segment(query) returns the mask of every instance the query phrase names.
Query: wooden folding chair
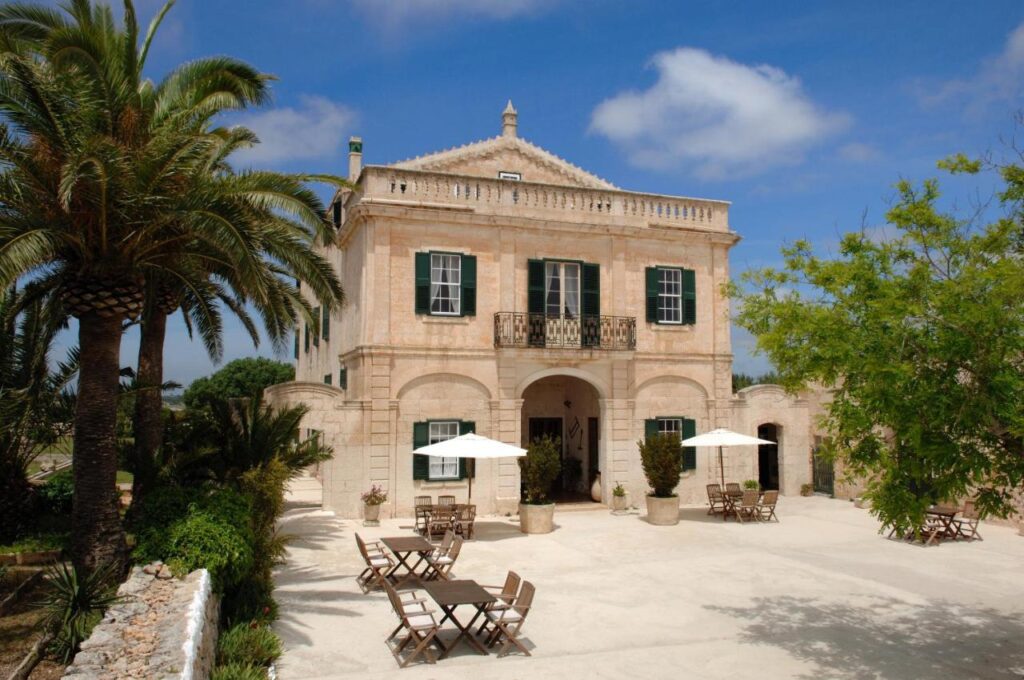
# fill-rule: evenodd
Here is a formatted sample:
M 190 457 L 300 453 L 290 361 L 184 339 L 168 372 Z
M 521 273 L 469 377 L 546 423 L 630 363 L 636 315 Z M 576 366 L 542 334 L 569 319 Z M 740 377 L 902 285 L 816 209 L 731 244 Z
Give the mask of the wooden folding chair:
M 757 518 L 762 521 L 769 521 L 773 519 L 778 523 L 779 520 L 775 512 L 779 491 L 775 490 L 765 491 L 760 501 L 757 506 Z
M 976 504 L 974 500 L 965 501 L 963 509 L 959 517 L 955 517 L 952 521 L 952 525 L 955 530 L 955 537 L 973 540 L 984 540 L 978 531 L 978 527 L 980 520 L 980 514 L 976 507 Z
M 482 587 L 493 595 L 499 601 L 487 605 L 486 610 L 507 608 L 515 599 L 521 583 L 521 579 L 517 573 L 510 570 L 507 575 L 503 586 L 483 585 Z M 488 622 L 485 617 L 477 631 L 477 635 L 483 633 L 488 626 Z
M 443 652 L 444 648 L 438 637 L 439 626 L 432 614 L 436 613 L 425 606 L 427 600 L 420 598 L 401 598 L 391 585 L 385 581 L 384 586 L 394 611 L 400 620 L 399 625 L 385 641 L 400 667 L 405 667 L 419 656 L 424 655 L 428 663 L 432 664 L 437 661 L 429 648 L 431 644 L 436 644 Z M 415 643 L 413 648 L 403 661 L 401 654 L 410 643 Z M 407 634 L 393 646 L 392 643 L 403 629 Z
M 706 485 L 709 507 L 707 514 L 712 515 L 725 512 L 725 499 L 720 484 L 715 483 Z
M 440 495 L 438 499 L 437 505 L 444 506 L 448 506 L 455 505 L 456 501 L 456 497 L 453 495 Z
M 355 537 L 360 553 L 364 560 L 366 567 L 361 574 L 357 577 L 357 581 L 364 593 L 368 593 L 371 589 L 381 587 L 387 583 L 386 575 L 394 565 L 393 559 L 378 542 L 365 543 L 357 532 Z
M 519 637 L 528 613 L 531 608 L 535 592 L 535 586 L 530 582 L 523 582 L 522 586 L 518 595 L 510 606 L 506 608 L 493 608 L 485 611 L 487 622 L 492 628 L 485 642 L 490 648 L 502 641 L 502 646 L 497 656 L 502 657 L 508 654 L 513 645 L 527 656 L 531 656 L 530 652 L 522 643 Z
M 435 557 L 433 552 L 425 558 L 428 565 L 421 578 L 425 580 L 449 580 L 452 569 L 459 555 L 464 539 L 460 536 L 456 536 L 452 542 L 451 546 L 446 553 Z
M 476 505 L 458 505 L 456 514 L 453 520 L 453 528 L 454 532 L 463 536 L 468 539 L 472 539 L 473 537 L 476 509 Z
M 742 492 L 742 497 L 740 503 L 735 506 L 736 514 L 737 519 L 741 522 L 758 520 L 758 506 L 759 493 L 755 490 L 747 490 Z
M 430 516 L 427 523 L 427 531 L 428 539 L 433 541 L 435 534 L 443 535 L 452 529 L 456 513 L 455 509 L 453 505 L 444 505 L 442 506 L 433 506 Z
M 738 498 L 742 497 L 743 493 L 739 483 L 732 482 L 734 483 L 727 483 L 726 486 L 725 494 L 731 496 L 729 497 Z

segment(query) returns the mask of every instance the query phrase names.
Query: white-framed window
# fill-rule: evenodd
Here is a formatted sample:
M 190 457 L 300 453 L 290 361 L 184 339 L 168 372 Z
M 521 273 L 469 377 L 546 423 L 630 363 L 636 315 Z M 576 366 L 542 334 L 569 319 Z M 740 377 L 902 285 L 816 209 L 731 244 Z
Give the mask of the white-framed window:
M 682 419 L 676 418 L 660 418 L 658 421 L 658 431 L 660 435 L 670 434 L 674 434 L 682 439 Z
M 682 270 L 675 268 L 659 268 L 658 322 L 663 323 L 682 324 Z
M 580 311 L 580 263 L 545 261 L 545 313 L 549 316 L 572 318 L 578 318 Z
M 429 457 L 429 480 L 436 480 L 459 479 L 459 459 L 455 457 Z M 459 421 L 430 421 L 429 426 L 429 444 L 434 444 L 451 439 L 459 435 Z
M 459 315 L 461 310 L 461 256 L 457 254 L 431 253 L 430 298 L 430 310 L 432 314 L 445 315 Z

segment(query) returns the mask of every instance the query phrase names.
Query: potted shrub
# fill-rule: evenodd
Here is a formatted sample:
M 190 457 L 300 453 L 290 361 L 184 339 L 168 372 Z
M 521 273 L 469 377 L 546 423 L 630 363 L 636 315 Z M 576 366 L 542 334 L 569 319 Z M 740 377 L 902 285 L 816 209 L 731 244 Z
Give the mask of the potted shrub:
M 677 435 L 670 434 L 666 435 L 657 434 L 640 441 L 639 445 L 643 469 L 652 492 L 647 495 L 647 521 L 655 525 L 676 525 L 679 520 L 679 499 L 674 491 L 680 480 L 682 461 L 682 448 L 681 441 Z
M 364 505 L 364 520 L 369 523 L 374 523 L 379 522 L 380 506 L 387 501 L 387 494 L 381 486 L 376 485 L 372 485 L 369 491 L 363 493 L 361 497 Z
M 617 482 L 612 491 L 612 508 L 613 512 L 623 512 L 626 508 L 626 492 L 622 484 Z
M 523 533 L 550 533 L 553 529 L 554 504 L 548 499 L 547 495 L 561 468 L 560 452 L 561 446 L 559 437 L 552 438 L 548 435 L 536 440 L 527 448 L 527 455 L 519 458 L 519 463 L 522 480 L 522 495 L 519 511 L 521 529 Z
M 800 490 L 800 494 L 805 497 L 809 497 L 813 495 L 813 485 L 805 483 L 801 485 Z
M 760 485 L 758 481 L 751 479 L 743 481 L 742 485 L 745 490 L 751 490 L 760 491 Z

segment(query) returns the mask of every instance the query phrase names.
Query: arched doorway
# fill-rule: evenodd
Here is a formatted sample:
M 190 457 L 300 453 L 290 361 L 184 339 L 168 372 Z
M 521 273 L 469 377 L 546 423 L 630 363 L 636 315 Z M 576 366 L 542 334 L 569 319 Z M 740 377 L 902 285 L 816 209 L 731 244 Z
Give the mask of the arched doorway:
M 779 441 L 780 427 L 772 423 L 767 423 L 758 426 L 757 434 L 758 438 L 774 442 L 770 444 L 761 444 L 758 448 L 758 480 L 762 489 L 775 490 L 780 489 Z
M 581 378 L 567 375 L 552 375 L 537 380 L 526 387 L 522 394 L 522 446 L 528 446 L 533 440 L 546 434 L 560 438 L 562 443 L 562 470 L 551 491 L 551 497 L 558 502 L 590 501 L 590 489 L 596 474 L 600 469 L 600 428 L 599 421 L 600 413 L 599 394 L 593 386 Z

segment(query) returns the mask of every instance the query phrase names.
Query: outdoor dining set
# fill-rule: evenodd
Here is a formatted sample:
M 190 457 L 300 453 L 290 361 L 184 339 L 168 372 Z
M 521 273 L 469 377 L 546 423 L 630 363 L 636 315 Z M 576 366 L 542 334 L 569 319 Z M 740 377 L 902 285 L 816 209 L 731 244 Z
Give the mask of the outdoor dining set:
M 981 518 L 974 500 L 966 500 L 962 507 L 950 504 L 938 504 L 930 506 L 926 511 L 924 524 L 920 532 L 909 530 L 900 535 L 899 539 L 911 541 L 919 540 L 926 546 L 938 544 L 941 540 L 983 540 L 977 528 Z M 894 538 L 899 531 L 895 527 L 889 533 L 888 538 Z
M 742 489 L 738 483 L 726 483 L 724 491 L 720 484 L 715 483 L 706 485 L 709 506 L 708 515 L 722 515 L 723 522 L 732 516 L 740 522 L 760 521 L 767 522 L 773 520 L 779 522 L 776 512 L 776 508 L 779 492 L 776 490 Z
M 435 503 L 431 496 L 417 496 L 414 501 L 415 511 L 415 528 L 417 532 L 426 535 L 429 540 L 434 540 L 435 535 L 442 536 L 449 530 L 456 534 L 472 539 L 477 508 L 475 504 L 460 504 L 455 502 L 455 496 L 449 495 L 440 495 Z
M 356 579 L 364 593 L 385 590 L 398 623 L 385 641 L 401 668 L 422 657 L 429 663 L 445 658 L 462 642 L 480 654 L 488 655 L 488 649 L 500 645 L 497 656 L 502 657 L 516 649 L 530 657 L 530 652 L 520 638 L 522 627 L 532 606 L 535 586 L 510 570 L 501 586 L 482 585 L 471 579 L 455 579 L 452 571 L 460 554 L 466 536 L 472 536 L 472 513 L 467 526 L 459 517 L 463 513 L 446 510 L 435 513 L 433 508 L 457 505 L 431 503 L 429 512 L 424 513 L 424 525 L 417 511 L 417 530 L 420 535 L 387 537 L 371 542 L 365 541 L 356 533 L 356 543 L 366 567 Z M 440 542 L 436 545 L 430 540 L 432 523 L 443 515 L 450 520 Z M 444 640 L 441 636 L 442 628 L 447 622 L 458 631 L 454 639 Z M 456 616 L 458 607 L 469 607 L 470 618 Z M 457 534 L 455 528 L 462 528 L 463 534 Z M 431 608 L 431 599 L 438 609 Z

